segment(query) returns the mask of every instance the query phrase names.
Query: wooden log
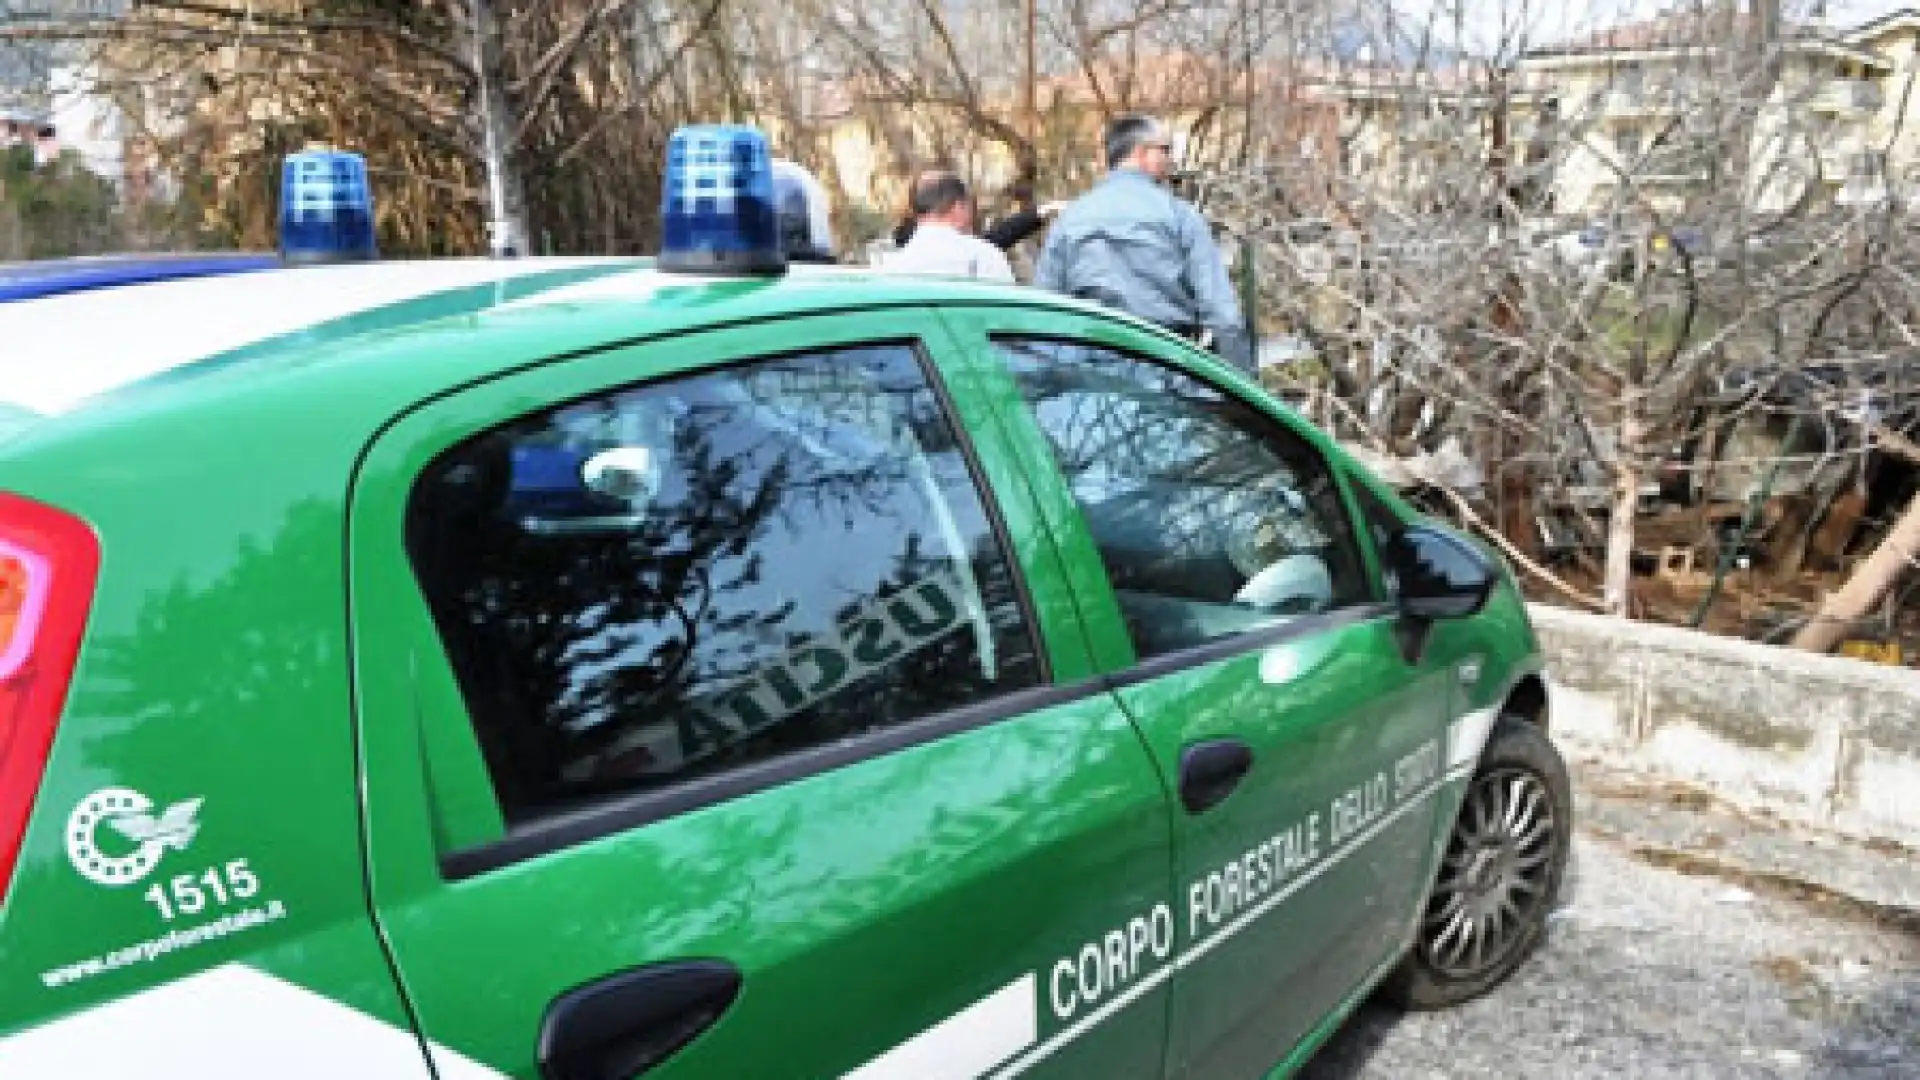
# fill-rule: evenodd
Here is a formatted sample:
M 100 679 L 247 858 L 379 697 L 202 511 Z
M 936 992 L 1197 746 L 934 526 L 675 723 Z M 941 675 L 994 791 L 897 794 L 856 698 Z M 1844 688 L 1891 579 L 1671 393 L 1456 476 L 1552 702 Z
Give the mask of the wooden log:
M 1765 547 L 1766 566 L 1775 576 L 1790 577 L 1798 574 L 1803 566 L 1811 535 L 1808 528 L 1815 509 L 1813 499 L 1804 493 L 1778 498 L 1778 513 Z
M 1814 531 L 1807 546 L 1807 554 L 1812 557 L 1815 565 L 1823 567 L 1836 565 L 1845 553 L 1867 508 L 1867 495 L 1856 488 L 1851 488 L 1836 499 L 1824 519 Z

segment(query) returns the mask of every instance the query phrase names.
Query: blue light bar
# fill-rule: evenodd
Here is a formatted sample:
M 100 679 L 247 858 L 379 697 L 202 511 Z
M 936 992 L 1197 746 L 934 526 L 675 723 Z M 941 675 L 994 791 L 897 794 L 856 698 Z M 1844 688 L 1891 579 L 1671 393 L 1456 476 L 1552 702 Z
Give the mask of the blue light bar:
M 786 270 L 774 197 L 771 157 L 765 135 L 750 127 L 730 125 L 689 125 L 676 130 L 670 140 L 662 200 L 663 241 L 657 265 L 662 271 L 694 273 L 779 274 Z
M 280 254 L 287 263 L 370 261 L 378 258 L 373 215 L 374 208 L 364 158 L 357 153 L 321 150 L 289 154 L 283 161 L 280 219 Z
M 245 273 L 276 268 L 282 264 L 273 254 L 235 252 L 159 254 L 131 253 L 0 264 L 0 303 L 190 278 Z

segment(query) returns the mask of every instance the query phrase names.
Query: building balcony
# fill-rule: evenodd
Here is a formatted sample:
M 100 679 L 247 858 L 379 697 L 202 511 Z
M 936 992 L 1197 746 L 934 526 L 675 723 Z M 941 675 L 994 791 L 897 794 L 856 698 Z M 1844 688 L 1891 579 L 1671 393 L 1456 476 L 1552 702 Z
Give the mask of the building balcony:
M 1809 106 L 1817 112 L 1840 115 L 1849 115 L 1874 112 L 1880 109 L 1884 100 L 1882 87 L 1876 82 L 1863 79 L 1831 79 L 1820 85 Z
M 1706 183 L 1712 175 L 1714 163 L 1711 158 L 1695 154 L 1677 154 L 1668 156 L 1656 156 L 1641 165 L 1635 177 L 1639 182 L 1656 186 L 1671 186 Z
M 1665 187 L 1688 186 L 1704 184 L 1708 181 L 1711 175 L 1707 168 L 1690 169 L 1662 166 L 1650 169 L 1635 178 L 1638 182 L 1651 187 Z
M 1895 194 L 1886 183 L 1878 179 L 1851 179 L 1840 187 L 1834 194 L 1834 204 L 1841 206 L 1878 206 L 1891 202 Z
M 1411 120 L 1405 125 L 1401 137 L 1407 143 L 1425 146 L 1454 145 L 1481 135 L 1482 123 L 1478 118 L 1463 116 L 1426 116 Z
M 1603 102 L 1604 116 L 1610 120 L 1631 120 L 1674 115 L 1681 111 L 1683 103 L 1677 91 L 1669 87 L 1617 89 L 1608 91 Z
M 1886 154 L 1880 151 L 1868 149 L 1855 139 L 1820 148 L 1821 173 L 1828 183 L 1838 183 L 1859 177 L 1879 177 L 1887 174 Z

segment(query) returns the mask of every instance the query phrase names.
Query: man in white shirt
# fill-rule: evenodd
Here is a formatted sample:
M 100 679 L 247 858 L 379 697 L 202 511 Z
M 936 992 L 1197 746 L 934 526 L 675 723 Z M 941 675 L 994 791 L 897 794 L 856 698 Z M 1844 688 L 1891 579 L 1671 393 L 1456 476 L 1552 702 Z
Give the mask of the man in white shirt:
M 943 276 L 971 277 L 1010 284 L 1016 281 L 1006 254 L 992 244 L 972 234 L 974 203 L 963 180 L 950 173 L 939 173 L 926 178 L 912 193 L 912 207 L 917 219 L 912 236 L 898 252 L 885 259 L 883 269 L 889 272 Z

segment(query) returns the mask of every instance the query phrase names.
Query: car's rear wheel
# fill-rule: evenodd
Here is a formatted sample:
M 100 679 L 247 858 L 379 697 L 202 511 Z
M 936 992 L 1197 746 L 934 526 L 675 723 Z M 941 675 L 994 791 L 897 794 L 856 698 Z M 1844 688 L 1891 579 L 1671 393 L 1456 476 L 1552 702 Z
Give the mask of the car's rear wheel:
M 1406 1007 L 1429 1009 L 1459 1004 L 1484 994 L 1504 981 L 1540 945 L 1564 875 L 1570 848 L 1572 819 L 1570 785 L 1563 760 L 1539 726 L 1518 718 L 1503 718 L 1496 726 L 1461 804 L 1411 952 L 1382 988 L 1384 996 Z

